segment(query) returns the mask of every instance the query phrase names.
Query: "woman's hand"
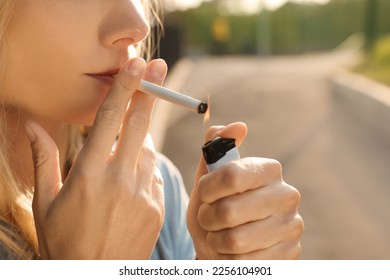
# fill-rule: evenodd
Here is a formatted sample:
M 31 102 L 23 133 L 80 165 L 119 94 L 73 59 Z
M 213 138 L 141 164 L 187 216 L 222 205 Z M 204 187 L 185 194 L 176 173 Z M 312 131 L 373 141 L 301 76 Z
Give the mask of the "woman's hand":
M 259 158 L 245 158 L 238 161 L 234 161 L 208 174 L 202 158 L 198 168 L 194 189 L 191 195 L 187 218 L 188 227 L 193 238 L 198 259 L 295 259 L 299 257 L 301 252 L 300 239 L 303 229 L 303 221 L 298 212 L 300 197 L 299 191 L 283 182 L 281 165 L 274 160 Z M 218 136 L 237 139 L 235 143 L 239 146 L 245 137 L 247 130 L 245 125 L 241 123 L 237 123 L 224 127 L 214 127 L 208 130 L 206 141 Z
M 162 176 L 156 166 L 156 153 L 148 131 L 155 98 L 137 91 L 141 78 L 159 84 L 163 82 L 167 71 L 166 64 L 159 60 L 146 65 L 145 61 L 139 58 L 133 58 L 118 74 L 112 87 L 97 113 L 96 118 L 85 143 L 64 183 L 62 185 L 57 149 L 55 143 L 41 127 L 31 122 L 26 124 L 26 131 L 32 143 L 35 174 L 35 184 L 33 209 L 40 249 L 41 257 L 51 259 L 146 259 L 150 257 L 162 226 L 164 217 L 164 201 Z M 120 129 L 120 134 L 114 155 L 110 152 Z

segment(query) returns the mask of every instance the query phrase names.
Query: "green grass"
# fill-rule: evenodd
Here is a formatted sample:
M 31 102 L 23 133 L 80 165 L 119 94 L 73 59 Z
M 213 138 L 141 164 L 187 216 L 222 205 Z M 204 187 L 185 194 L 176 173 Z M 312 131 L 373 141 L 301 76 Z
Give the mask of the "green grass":
M 367 53 L 362 63 L 352 70 L 367 77 L 390 86 L 390 36 L 386 36 L 379 40 L 377 42 L 369 53 Z
M 374 80 L 387 85 L 390 86 L 390 65 L 386 67 L 366 67 L 365 65 L 361 65 L 352 70 L 367 77 Z

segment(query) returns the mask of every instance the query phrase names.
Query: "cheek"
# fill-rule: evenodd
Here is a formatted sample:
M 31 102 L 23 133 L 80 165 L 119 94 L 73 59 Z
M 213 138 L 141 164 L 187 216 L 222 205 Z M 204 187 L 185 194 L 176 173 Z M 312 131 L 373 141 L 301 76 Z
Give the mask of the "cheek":
M 88 32 L 81 31 L 73 25 L 63 23 L 63 29 L 58 29 L 57 19 L 50 13 L 38 13 L 39 9 L 30 8 L 30 10 L 24 8 L 19 11 L 10 26 L 7 42 L 7 59 L 2 66 L 6 70 L 4 81 L 0 86 L 2 95 L 7 105 L 17 107 L 29 114 L 65 122 L 70 122 L 83 124 L 90 123 L 94 116 L 98 107 L 108 90 L 103 88 L 98 88 L 82 74 L 90 61 L 85 61 L 86 53 L 90 53 L 91 39 L 85 36 Z
M 36 72 L 30 68 L 25 68 L 18 71 L 7 71 L 7 75 L 2 86 L 1 92 L 7 92 L 3 99 L 8 106 L 17 107 L 30 116 L 36 116 L 61 122 L 73 123 L 87 125 L 91 124 L 98 108 L 106 95 L 109 89 L 97 85 L 88 77 L 84 75 L 75 73 L 70 70 L 66 71 L 62 68 L 63 73 L 56 71 L 47 71 L 43 68 Z M 19 68 L 13 66 L 14 70 Z M 53 67 L 47 69 L 53 70 Z

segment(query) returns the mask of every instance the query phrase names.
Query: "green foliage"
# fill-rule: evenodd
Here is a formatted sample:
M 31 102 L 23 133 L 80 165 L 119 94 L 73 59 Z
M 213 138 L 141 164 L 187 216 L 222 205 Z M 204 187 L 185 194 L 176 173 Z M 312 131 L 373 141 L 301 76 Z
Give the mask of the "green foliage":
M 357 32 L 374 32 L 376 37 L 390 32 L 390 0 L 331 0 L 327 5 L 311 4 L 301 4 L 289 2 L 277 10 L 270 12 L 263 12 L 253 15 L 221 13 L 220 5 L 224 0 L 206 1 L 198 8 L 172 14 L 167 16 L 168 22 L 171 17 L 181 20 L 174 22 L 175 26 L 181 30 L 184 48 L 189 52 L 196 50 L 205 53 L 212 53 L 235 54 L 244 53 L 249 54 L 259 52 L 265 39 L 269 37 L 270 53 L 275 54 L 286 54 L 316 51 L 328 50 L 336 47 L 351 35 Z M 217 17 L 224 17 L 229 24 L 230 32 L 229 41 L 224 44 L 215 40 L 212 27 Z M 376 12 L 375 17 L 369 18 L 366 7 L 370 1 L 376 1 Z M 375 31 L 367 31 L 367 26 L 374 27 Z M 367 25 L 367 20 L 375 21 L 371 25 Z
M 389 65 L 390 67 L 390 36 L 385 36 L 377 41 L 374 46 L 372 51 L 369 55 L 370 58 L 369 63 L 373 65 L 374 66 L 378 66 Z
M 360 73 L 368 77 L 383 83 L 390 85 L 390 35 L 387 35 L 376 41 L 376 42 L 369 53 L 367 53 L 363 63 L 356 68 L 355 70 Z
M 181 13 L 168 16 L 169 17 L 180 18 L 179 23 L 175 23 L 177 27 L 181 29 L 183 36 L 183 44 L 186 50 L 202 50 L 203 52 L 228 53 L 242 53 L 255 52 L 255 43 L 256 37 L 254 36 L 256 27 L 255 21 L 257 16 L 230 15 L 224 16 L 219 13 L 219 1 L 213 1 L 211 2 L 206 2 L 198 8 L 182 12 Z M 226 44 L 222 45 L 216 41 L 213 35 L 213 24 L 218 17 L 225 17 L 228 23 L 230 30 L 230 40 Z
M 311 51 L 328 50 L 336 47 L 347 38 L 354 33 L 362 31 L 364 24 L 364 0 L 334 0 L 325 5 L 307 4 L 306 5 L 300 4 L 289 3 L 272 13 L 272 39 L 273 53 L 279 54 L 292 53 L 297 53 Z

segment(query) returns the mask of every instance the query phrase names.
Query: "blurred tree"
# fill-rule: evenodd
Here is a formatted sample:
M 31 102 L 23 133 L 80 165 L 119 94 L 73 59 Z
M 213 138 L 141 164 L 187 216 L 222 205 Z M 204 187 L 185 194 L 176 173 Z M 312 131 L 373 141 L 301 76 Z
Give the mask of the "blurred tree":
M 376 0 L 366 0 L 366 24 L 365 28 L 366 42 L 366 50 L 368 50 L 369 51 L 372 47 L 376 39 L 377 35 L 377 17 L 378 1 Z
M 363 31 L 367 32 L 367 2 L 378 8 L 379 1 L 382 9 L 377 10 L 376 16 L 378 25 L 371 27 L 375 30 L 369 32 L 378 34 L 390 32 L 390 0 L 331 0 L 325 6 L 311 2 L 299 3 L 290 1 L 275 11 L 263 11 L 256 14 L 250 14 L 230 13 L 222 8 L 225 0 L 204 1 L 198 8 L 172 12 L 166 16 L 167 22 L 171 17 L 176 21 L 169 23 L 180 31 L 183 50 L 183 55 L 217 53 L 218 48 L 223 54 L 254 54 L 258 53 L 277 54 L 284 54 L 301 53 L 307 51 L 320 51 L 333 49 L 354 33 Z M 223 41 L 223 50 L 220 48 Z
M 265 6 L 265 2 L 264 0 L 260 0 L 261 7 L 261 11 L 257 14 L 256 21 L 256 33 L 257 37 L 256 44 L 256 53 L 260 55 L 267 56 L 271 54 L 272 45 L 271 34 L 270 13 L 266 7 Z
M 214 43 L 214 48 L 211 52 L 218 54 L 223 54 L 227 53 L 227 50 L 228 44 L 231 38 L 231 33 L 230 24 L 227 18 L 225 17 L 219 16 L 215 18 L 211 27 L 212 36 Z
M 383 36 L 387 36 L 390 31 L 390 1 L 386 0 L 375 0 L 377 1 L 376 6 L 376 11 L 375 18 L 376 16 L 375 25 L 375 29 L 376 39 L 378 39 Z
M 230 39 L 230 26 L 229 22 L 226 17 L 217 17 L 214 21 L 212 27 L 212 32 L 214 40 L 221 43 L 227 43 Z

